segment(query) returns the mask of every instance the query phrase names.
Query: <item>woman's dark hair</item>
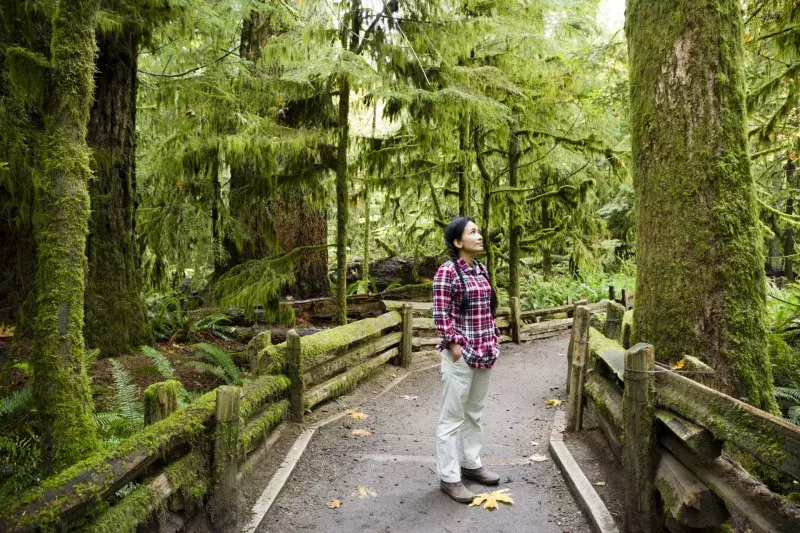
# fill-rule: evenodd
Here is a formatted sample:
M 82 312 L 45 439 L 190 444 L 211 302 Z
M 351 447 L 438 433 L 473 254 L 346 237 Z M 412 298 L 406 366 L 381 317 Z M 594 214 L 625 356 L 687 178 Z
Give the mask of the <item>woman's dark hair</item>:
M 474 219 L 467 217 L 458 217 L 449 223 L 444 230 L 444 239 L 462 286 L 463 290 L 463 296 L 461 300 L 460 311 L 463 316 L 470 307 L 470 302 L 466 296 L 466 284 L 460 267 L 457 261 L 460 255 L 459 250 L 455 245 L 454 240 L 462 240 L 463 234 L 466 227 L 469 222 L 474 222 Z M 488 271 L 483 267 L 484 274 L 491 287 L 491 291 L 490 306 L 492 315 L 494 316 L 498 305 L 498 299 L 491 281 L 488 276 Z

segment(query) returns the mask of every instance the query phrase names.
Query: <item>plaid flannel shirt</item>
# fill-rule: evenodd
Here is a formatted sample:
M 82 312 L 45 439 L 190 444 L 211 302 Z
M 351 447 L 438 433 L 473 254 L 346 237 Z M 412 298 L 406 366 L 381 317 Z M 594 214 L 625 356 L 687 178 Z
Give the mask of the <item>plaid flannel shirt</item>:
M 433 305 L 434 323 L 442 339 L 438 346 L 440 351 L 446 348 L 449 342 L 460 344 L 465 362 L 474 368 L 489 369 L 493 367 L 499 352 L 498 343 L 499 333 L 490 310 L 491 288 L 485 268 L 482 264 L 471 267 L 462 257 L 457 259 L 465 283 L 460 279 L 453 261 L 446 262 L 438 269 L 433 282 L 434 301 Z M 465 285 L 470 306 L 463 316 L 460 311 Z

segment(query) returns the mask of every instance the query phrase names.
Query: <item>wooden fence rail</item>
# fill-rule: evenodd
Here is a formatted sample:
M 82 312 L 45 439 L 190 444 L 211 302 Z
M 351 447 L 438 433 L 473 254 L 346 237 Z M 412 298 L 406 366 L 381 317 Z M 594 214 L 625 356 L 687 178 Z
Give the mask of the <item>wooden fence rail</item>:
M 623 464 L 626 472 L 626 522 L 628 531 L 658 532 L 663 525 L 673 532 L 720 525 L 734 512 L 747 521 L 754 532 L 800 532 L 800 507 L 772 492 L 729 458 L 721 456 L 724 443 L 737 448 L 757 460 L 800 481 L 800 427 L 732 398 L 667 368 L 634 361 L 630 357 L 653 349 L 647 345 L 638 345 L 626 351 L 616 340 L 608 338 L 592 327 L 587 336 L 590 359 L 581 396 L 570 401 L 584 401 L 608 440 L 611 449 Z M 665 512 L 650 521 L 650 503 L 658 493 Z M 612 327 L 611 331 L 620 336 L 619 327 Z M 578 350 L 577 343 L 570 350 Z

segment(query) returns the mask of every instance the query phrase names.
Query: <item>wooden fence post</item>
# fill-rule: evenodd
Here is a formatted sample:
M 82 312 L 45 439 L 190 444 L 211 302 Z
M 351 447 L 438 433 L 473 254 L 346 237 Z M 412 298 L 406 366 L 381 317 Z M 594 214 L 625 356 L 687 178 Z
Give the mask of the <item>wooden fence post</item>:
M 615 287 L 613 286 L 609 286 L 608 290 L 609 292 L 609 298 L 607 298 L 611 301 L 615 301 Z
M 621 302 L 620 302 L 625 308 L 627 310 L 629 309 L 629 305 L 627 295 L 626 289 L 622 288 L 624 289 L 621 289 Z
M 520 344 L 521 338 L 521 329 L 522 325 L 521 314 L 521 305 L 518 297 L 510 297 L 510 322 L 512 342 L 516 344 Z
M 571 353 L 568 359 L 570 363 L 570 369 L 568 373 L 568 386 L 569 396 L 567 408 L 567 431 L 578 431 L 582 428 L 583 405 L 583 391 L 587 367 L 590 312 L 587 307 L 581 306 L 576 308 L 572 331 Z
M 606 320 L 604 328 L 604 335 L 610 339 L 619 342 L 621 335 L 621 330 L 625 309 L 621 304 L 610 300 L 607 304 Z
M 412 362 L 412 349 L 413 327 L 413 305 L 410 303 L 403 303 L 401 312 L 402 316 L 402 333 L 400 357 L 400 366 L 403 368 L 409 368 Z
M 269 346 L 271 345 L 271 333 L 269 330 L 263 331 L 254 336 L 247 345 L 246 350 L 247 355 L 252 377 L 255 377 L 261 374 L 260 363 L 260 353 Z
M 165 382 L 154 383 L 145 390 L 143 395 L 144 409 L 144 425 L 147 426 L 164 419 L 177 410 L 178 406 L 178 395 L 182 388 L 180 382 L 176 380 L 169 380 Z
M 573 308 L 567 311 L 567 318 L 574 318 L 574 309 L 575 305 L 574 305 L 572 296 L 568 296 L 567 305 L 571 306 Z
M 305 391 L 304 376 L 304 366 L 302 358 L 302 353 L 300 336 L 295 329 L 287 331 L 286 338 L 287 376 L 291 381 L 291 385 L 289 391 L 289 397 L 291 409 L 291 420 L 300 423 L 304 422 L 304 395 Z
M 655 488 L 656 458 L 656 447 L 654 425 L 655 403 L 653 388 L 654 352 L 652 345 L 639 343 L 625 353 L 624 389 L 623 400 L 623 462 L 625 477 L 625 519 L 628 533 L 651 533 L 657 531 Z
M 237 480 L 238 467 L 241 456 L 240 436 L 242 426 L 240 416 L 240 405 L 241 391 L 240 387 L 222 386 L 217 389 L 216 397 L 215 428 L 213 462 L 213 477 L 215 486 L 210 504 L 210 516 L 215 527 L 220 528 L 236 521 L 239 504 L 239 492 Z

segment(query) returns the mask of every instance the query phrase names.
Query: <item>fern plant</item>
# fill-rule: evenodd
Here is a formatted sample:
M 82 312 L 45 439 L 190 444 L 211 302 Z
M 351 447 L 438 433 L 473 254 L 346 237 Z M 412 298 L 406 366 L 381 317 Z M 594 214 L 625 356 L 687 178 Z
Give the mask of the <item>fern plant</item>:
M 243 381 L 241 376 L 241 372 L 229 354 L 214 345 L 206 343 L 197 344 L 197 354 L 204 362 L 192 362 L 188 364 L 209 372 L 210 372 L 229 385 L 241 385 Z
M 229 334 L 233 331 L 229 316 L 222 314 L 212 314 L 201 317 L 189 326 L 189 336 L 196 339 L 202 333 L 207 333 L 223 340 L 230 340 Z
M 0 398 L 0 418 L 8 416 L 23 410 L 30 409 L 33 403 L 32 388 L 30 385 L 20 390 L 18 390 L 7 396 Z
M 785 387 L 775 387 L 774 390 L 775 397 L 779 404 L 787 406 L 785 419 L 797 425 L 800 425 L 800 389 Z
M 29 426 L 25 426 L 23 435 L 16 434 L 11 436 L 0 436 L 0 502 L 4 502 L 36 483 L 40 481 L 41 461 L 40 443 L 35 433 Z
M 163 354 L 151 347 L 144 345 L 139 348 L 143 354 L 151 360 L 161 376 L 165 380 L 174 379 L 174 369 L 171 363 Z
M 135 385 L 131 376 L 123 366 L 116 360 L 112 359 L 112 375 L 115 386 L 115 397 L 117 410 L 113 412 L 105 412 L 93 413 L 92 418 L 100 433 L 101 437 L 106 444 L 117 444 L 119 440 L 128 436 L 143 427 L 143 409 Z

